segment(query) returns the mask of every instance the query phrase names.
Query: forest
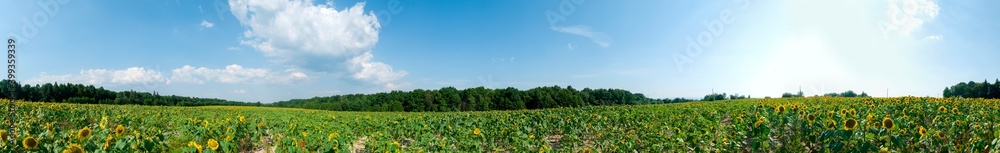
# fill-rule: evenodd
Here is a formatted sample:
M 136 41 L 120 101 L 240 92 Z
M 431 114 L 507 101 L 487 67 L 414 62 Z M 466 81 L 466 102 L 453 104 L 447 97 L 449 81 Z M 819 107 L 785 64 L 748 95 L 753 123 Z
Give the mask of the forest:
M 118 92 L 109 90 L 91 85 L 73 84 L 48 83 L 41 85 L 20 85 L 17 81 L 4 80 L 0 82 L 0 95 L 4 98 L 10 98 L 10 93 L 14 93 L 16 99 L 27 101 L 69 103 L 88 104 L 152 105 L 161 106 L 196 106 L 219 105 L 262 106 L 260 102 L 250 103 L 211 98 L 202 98 L 179 96 L 174 95 L 166 96 L 162 96 L 155 92 L 151 93 L 147 92 L 125 91 Z
M 444 87 L 436 90 L 418 89 L 410 91 L 394 91 L 369 94 L 356 94 L 338 95 L 281 101 L 268 104 L 243 102 L 212 98 L 201 98 L 172 95 L 166 96 L 153 92 L 122 91 L 118 92 L 91 85 L 64 83 L 47 83 L 40 85 L 21 85 L 15 81 L 3 80 L 0 84 L 0 95 L 8 99 L 13 92 L 18 100 L 65 103 L 174 106 L 203 106 L 216 105 L 239 106 L 263 106 L 348 111 L 396 111 L 419 112 L 474 111 L 537 109 L 567 107 L 620 105 L 653 104 L 695 101 L 681 98 L 667 99 L 657 99 L 649 98 L 642 94 L 620 89 L 596 89 L 586 88 L 579 90 L 572 87 L 548 86 L 521 90 L 513 87 L 493 89 L 481 87 L 458 89 L 454 87 Z M 979 83 L 971 81 L 959 83 L 944 89 L 943 97 L 983 98 L 1000 98 L 1000 79 L 992 83 L 985 81 Z M 706 95 L 703 101 L 744 99 L 751 97 L 737 94 L 729 95 L 724 93 Z M 865 93 L 857 94 L 852 91 L 847 91 L 840 93 L 829 93 L 821 96 L 836 97 L 870 97 Z M 784 93 L 781 98 L 798 97 L 804 96 L 800 93 Z
M 992 84 L 991 84 L 985 80 L 981 83 L 977 83 L 972 81 L 959 83 L 950 87 L 946 87 L 943 92 L 943 97 L 952 97 L 975 98 L 990 98 L 995 99 L 1000 98 L 1000 79 L 998 79 Z
M 680 98 L 670 99 L 653 99 L 639 93 L 634 93 L 620 89 L 594 89 L 586 88 L 578 90 L 569 85 L 565 88 L 558 86 L 548 86 L 546 87 L 538 87 L 526 90 L 521 90 L 511 87 L 500 89 L 490 89 L 482 87 L 471 88 L 460 90 L 453 87 L 446 87 L 436 90 L 417 89 L 412 91 L 393 91 L 388 93 L 339 95 L 324 97 L 316 97 L 308 99 L 296 99 L 268 104 L 270 106 L 346 111 L 406 111 L 410 112 L 477 111 L 501 110 L 540 109 L 549 108 L 614 105 L 629 105 L 685 102 L 693 100 Z

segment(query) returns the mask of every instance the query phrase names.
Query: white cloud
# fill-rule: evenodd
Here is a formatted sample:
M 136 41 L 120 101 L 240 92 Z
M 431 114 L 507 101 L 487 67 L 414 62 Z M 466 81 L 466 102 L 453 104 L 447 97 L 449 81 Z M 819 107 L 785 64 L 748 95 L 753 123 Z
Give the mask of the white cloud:
M 569 50 L 573 50 L 573 46 L 572 43 L 568 43 L 567 46 L 567 47 Z
M 902 36 L 910 36 L 912 32 L 919 28 L 926 22 L 928 22 L 936 18 L 940 10 L 939 6 L 933 0 L 889 0 L 889 6 L 887 12 L 886 11 L 887 22 L 882 25 L 885 32 L 889 32 L 898 31 L 898 34 Z
M 932 36 L 928 36 L 923 39 L 923 41 L 928 42 L 935 42 L 940 41 L 944 38 L 940 35 L 930 35 Z
M 41 76 L 29 80 L 25 83 L 36 84 L 58 82 L 67 82 L 93 85 L 116 84 L 128 84 L 132 85 L 162 83 L 169 84 L 170 80 L 166 79 L 161 73 L 154 70 L 147 70 L 141 67 L 132 67 L 122 70 L 95 69 L 81 70 L 79 74 L 53 75 L 42 74 Z
M 183 82 L 199 84 L 203 84 L 210 81 L 214 82 L 230 84 L 287 84 L 309 79 L 310 77 L 304 73 L 294 69 L 289 69 L 279 72 L 275 72 L 268 69 L 258 68 L 245 68 L 239 65 L 234 64 L 222 69 L 211 69 L 203 67 L 195 67 L 188 65 L 172 70 L 169 77 L 156 70 L 149 70 L 142 67 L 132 67 L 122 70 L 95 69 L 81 70 L 79 74 L 53 75 L 42 74 L 41 76 L 27 80 L 26 83 L 32 84 L 53 83 L 51 82 L 74 83 L 97 85 L 139 85 L 162 84 L 170 84 L 176 82 Z
M 231 92 L 234 94 L 244 94 L 247 92 L 243 89 L 238 89 L 240 90 L 235 90 Z
M 316 5 L 310 0 L 274 0 L 264 1 L 242 0 L 230 0 L 231 11 L 246 29 L 241 44 L 252 47 L 261 52 L 266 56 L 274 58 L 275 62 L 319 72 L 340 73 L 347 71 L 355 79 L 380 84 L 397 80 L 408 74 L 404 71 L 397 71 L 387 64 L 373 61 L 372 49 L 378 41 L 378 34 L 381 27 L 374 12 L 367 12 L 363 10 L 365 3 L 360 3 L 342 10 L 336 10 L 332 3 Z
M 574 26 L 562 27 L 556 26 L 550 27 L 550 29 L 559 32 L 577 35 L 585 37 L 591 39 L 595 43 L 596 43 L 602 47 L 606 48 L 611 45 L 612 39 L 609 35 L 599 32 L 594 31 L 593 29 L 588 26 L 578 25 Z
M 387 83 L 384 87 L 385 89 L 390 91 L 393 90 L 398 90 L 404 88 L 406 88 L 410 86 L 410 83 L 400 83 L 402 84 Z
M 195 67 L 188 65 L 172 70 L 171 79 L 175 81 L 200 84 L 204 84 L 206 80 L 222 83 L 231 84 L 236 84 L 247 83 L 251 84 L 272 83 L 290 83 L 308 78 L 307 74 L 290 69 L 287 70 L 282 73 L 274 72 L 268 69 L 258 68 L 245 68 L 237 64 L 227 65 L 224 69 L 212 69 L 204 67 Z
M 200 24 L 201 27 L 205 28 L 209 28 L 214 27 L 214 23 L 209 22 L 205 20 L 203 20 Z
M 228 47 L 227 50 L 234 51 L 240 51 L 241 49 L 237 47 Z
M 367 81 L 377 83 L 385 83 L 400 79 L 408 73 L 404 71 L 393 71 L 392 67 L 384 63 L 376 62 L 371 61 L 372 55 L 369 51 L 364 54 L 353 58 L 348 62 L 350 63 L 349 67 L 350 71 L 355 72 L 352 76 L 354 79 Z

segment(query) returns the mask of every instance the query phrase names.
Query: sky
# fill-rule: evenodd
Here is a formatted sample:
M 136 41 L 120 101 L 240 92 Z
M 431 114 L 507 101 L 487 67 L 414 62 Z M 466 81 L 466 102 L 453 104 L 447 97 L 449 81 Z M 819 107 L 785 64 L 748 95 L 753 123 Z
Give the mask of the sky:
M 118 91 L 131 90 L 252 102 L 267 102 L 344 94 L 385 92 L 394 90 L 433 89 L 450 86 L 462 89 L 481 86 L 492 88 L 515 87 L 524 90 L 541 86 L 571 86 L 575 88 L 616 88 L 642 93 L 653 98 L 700 97 L 713 92 L 764 97 L 799 91 L 812 95 L 851 90 L 877 96 L 940 96 L 944 88 L 960 82 L 994 80 L 1000 76 L 1000 39 L 1000 12 L 990 6 L 1000 6 L 1000 1 L 982 0 L 947 1 L 927 0 L 739 0 L 705 1 L 675 0 L 645 1 L 549 0 L 429 1 L 397 0 L 227 0 L 188 1 L 176 0 L 95 1 L 62 0 L 16 1 L 4 0 L 0 6 L 0 33 L 17 40 L 17 80 L 27 84 L 62 83 L 90 84 Z

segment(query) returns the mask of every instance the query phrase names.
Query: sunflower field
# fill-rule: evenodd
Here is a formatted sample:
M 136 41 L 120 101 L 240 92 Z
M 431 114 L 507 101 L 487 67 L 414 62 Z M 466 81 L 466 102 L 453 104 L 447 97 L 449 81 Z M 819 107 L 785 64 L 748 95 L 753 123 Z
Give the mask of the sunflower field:
M 296 152 L 685 152 L 996 152 L 1000 147 L 1000 100 L 908 97 L 896 98 L 843 98 L 817 97 L 810 98 L 755 99 L 669 104 L 587 107 L 513 111 L 459 112 L 341 112 L 285 108 L 229 106 L 187 107 L 75 104 L 18 102 L 17 117 L 3 116 L 4 123 L 18 125 L 14 131 L 0 130 L 0 152 Z

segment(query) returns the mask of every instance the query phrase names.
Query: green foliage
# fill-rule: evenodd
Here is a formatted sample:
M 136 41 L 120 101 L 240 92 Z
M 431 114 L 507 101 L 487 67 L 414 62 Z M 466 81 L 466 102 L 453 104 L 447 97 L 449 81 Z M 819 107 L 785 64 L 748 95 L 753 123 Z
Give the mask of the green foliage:
M 501 89 L 491 89 L 480 87 L 459 90 L 453 87 L 445 87 L 438 90 L 427 90 L 419 89 L 411 91 L 394 91 L 386 93 L 337 95 L 325 97 L 316 97 L 309 99 L 296 99 L 269 104 L 268 106 L 330 110 L 345 111 L 405 111 L 412 112 L 435 111 L 441 112 L 452 111 L 478 111 L 501 110 L 538 109 L 565 107 L 597 106 L 610 105 L 627 105 L 684 102 L 691 101 L 686 99 L 654 99 L 648 98 L 641 94 L 619 89 L 594 89 L 586 88 L 578 91 L 571 86 L 565 88 L 557 86 L 548 87 L 538 87 L 523 91 L 512 87 Z
M 154 93 L 130 91 L 124 91 L 118 92 L 107 90 L 102 87 L 96 87 L 92 85 L 48 83 L 41 85 L 28 85 L 20 86 L 18 82 L 14 82 L 9 80 L 4 80 L 0 82 L 0 97 L 10 98 L 11 93 L 15 95 L 16 99 L 30 101 L 60 102 L 65 103 L 88 104 L 108 104 L 131 105 L 181 106 L 233 105 L 254 106 L 262 105 L 259 102 L 255 103 L 248 103 L 209 98 L 199 98 L 179 96 L 174 95 L 168 96 L 162 96 L 155 92 Z
M 959 83 L 950 87 L 945 88 L 943 92 L 943 97 L 953 97 L 976 98 L 1000 98 L 1000 79 L 998 79 L 992 84 L 991 84 L 985 80 L 981 83 L 977 83 L 972 81 Z

